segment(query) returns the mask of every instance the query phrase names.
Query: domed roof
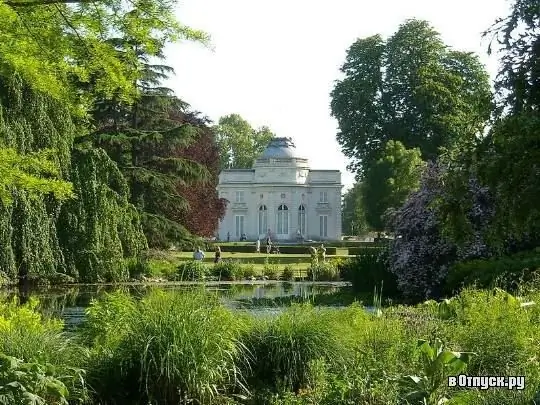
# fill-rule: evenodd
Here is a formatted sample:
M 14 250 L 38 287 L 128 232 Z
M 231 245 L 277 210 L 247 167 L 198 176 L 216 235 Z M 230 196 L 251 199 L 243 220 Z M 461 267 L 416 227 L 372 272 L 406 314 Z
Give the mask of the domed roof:
M 273 138 L 269 144 L 259 158 L 260 159 L 283 159 L 302 158 L 296 154 L 295 146 L 291 138 L 286 138 Z

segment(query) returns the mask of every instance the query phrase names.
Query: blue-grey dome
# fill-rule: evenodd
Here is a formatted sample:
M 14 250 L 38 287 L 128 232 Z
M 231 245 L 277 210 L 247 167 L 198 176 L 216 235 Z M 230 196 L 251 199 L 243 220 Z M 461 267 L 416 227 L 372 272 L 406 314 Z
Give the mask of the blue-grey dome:
M 296 153 L 295 146 L 291 138 L 273 138 L 269 144 L 259 158 L 262 159 L 270 159 L 274 158 L 279 159 L 300 158 Z

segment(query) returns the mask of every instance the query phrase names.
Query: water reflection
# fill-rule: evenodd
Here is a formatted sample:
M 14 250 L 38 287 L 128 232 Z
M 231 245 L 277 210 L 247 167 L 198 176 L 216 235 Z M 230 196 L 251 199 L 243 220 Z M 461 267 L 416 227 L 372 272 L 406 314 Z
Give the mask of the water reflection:
M 146 284 L 114 285 L 81 285 L 66 287 L 52 287 L 44 289 L 20 290 L 0 290 L 0 300 L 18 298 L 21 303 L 27 302 L 31 298 L 39 299 L 39 308 L 45 315 L 62 317 L 65 321 L 66 328 L 70 329 L 78 324 L 84 319 L 86 307 L 90 305 L 92 299 L 98 299 L 105 294 L 117 291 L 121 291 L 142 299 L 150 290 L 157 289 L 179 292 L 201 287 L 201 283 L 182 283 L 178 284 Z M 303 300 L 312 300 L 316 297 L 325 296 L 332 296 L 344 291 L 347 287 L 347 283 L 299 282 L 266 282 L 262 283 L 252 282 L 245 283 L 231 282 L 205 283 L 206 290 L 217 294 L 226 306 L 232 308 L 242 308 L 251 307 L 245 303 L 260 303 L 250 310 L 257 314 L 271 314 L 280 312 L 279 307 L 283 302 Z M 282 303 L 276 305 L 276 301 Z

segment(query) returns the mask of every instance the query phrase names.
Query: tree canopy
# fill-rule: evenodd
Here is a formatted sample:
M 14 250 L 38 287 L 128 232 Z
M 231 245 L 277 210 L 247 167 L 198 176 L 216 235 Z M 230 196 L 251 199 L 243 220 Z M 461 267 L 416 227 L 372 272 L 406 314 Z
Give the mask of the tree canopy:
M 0 73 L 8 75 L 15 71 L 36 89 L 55 97 L 69 99 L 70 106 L 83 114 L 93 94 L 100 94 L 109 98 L 115 96 L 131 101 L 138 93 L 133 83 L 138 79 L 140 59 L 133 49 L 119 49 L 114 39 L 118 37 L 130 37 L 146 55 L 156 55 L 166 43 L 184 39 L 208 42 L 208 35 L 180 24 L 175 16 L 176 1 L 166 0 L 137 0 L 126 2 L 119 0 L 87 1 L 79 0 L 0 0 L 0 20 L 2 24 L 0 31 L 0 52 L 1 58 Z M 92 81 L 92 92 L 80 92 L 80 84 Z
M 372 229 L 382 231 L 386 228 L 385 217 L 389 210 L 396 209 L 401 206 L 412 192 L 417 190 L 420 185 L 420 178 L 425 164 L 421 158 L 419 149 L 406 149 L 400 141 L 390 141 L 386 144 L 382 157 L 375 162 L 367 171 L 362 187 L 362 205 L 365 211 L 365 218 Z
M 359 235 L 368 230 L 368 227 L 365 216 L 365 211 L 362 202 L 362 183 L 355 183 L 352 188 L 347 191 L 343 197 L 342 212 L 342 229 L 345 235 Z
M 182 39 L 207 42 L 207 34 L 184 26 L 175 18 L 176 2 L 167 0 L 102 1 L 50 0 L 0 0 L 0 187 L 0 279 L 9 281 L 81 281 L 85 282 L 124 281 L 130 277 L 130 261 L 141 258 L 141 253 L 148 248 L 146 235 L 142 232 L 146 214 L 165 217 L 163 207 L 174 209 L 168 196 L 174 195 L 187 204 L 175 188 L 198 179 L 206 180 L 207 169 L 203 162 L 177 154 L 197 136 L 197 130 L 189 123 L 175 122 L 170 112 L 185 109 L 185 104 L 160 85 L 169 68 L 158 64 L 165 44 Z
M 244 119 L 239 114 L 231 114 L 220 118 L 215 129 L 221 157 L 221 169 L 234 168 L 251 168 L 255 160 L 258 156 L 266 147 L 270 141 L 275 135 L 269 128 L 265 126 L 255 129 Z
M 15 148 L 0 148 L 0 201 L 4 204 L 10 204 L 14 201 L 12 197 L 14 190 L 23 190 L 32 195 L 48 194 L 51 193 L 58 199 L 65 199 L 73 196 L 73 191 L 72 184 L 58 179 L 60 173 L 57 165 L 52 156 L 53 151 L 49 150 L 42 150 L 38 152 L 22 155 L 18 154 Z
M 196 188 L 208 182 L 211 177 L 217 179 L 217 174 L 209 172 L 206 162 L 199 162 L 186 155 L 187 148 L 193 143 L 200 141 L 202 125 L 194 125 L 186 119 L 188 105 L 176 97 L 170 89 L 163 87 L 161 82 L 174 72 L 171 67 L 149 62 L 150 56 L 129 37 L 116 38 L 117 48 L 128 49 L 133 48 L 139 61 L 140 74 L 135 84 L 139 94 L 135 100 L 129 103 L 119 98 L 108 99 L 104 97 L 97 98 L 93 110 L 93 121 L 96 131 L 78 139 L 78 142 L 89 141 L 95 146 L 105 149 L 110 157 L 116 162 L 130 186 L 130 200 L 137 208 L 141 214 L 144 230 L 151 247 L 167 248 L 175 244 L 191 240 L 185 225 L 186 213 L 201 210 L 198 206 L 192 207 L 189 203 L 189 193 L 185 192 L 185 187 Z M 209 210 L 206 205 L 206 214 L 208 218 L 214 218 L 214 228 L 219 218 L 220 209 Z M 156 52 L 156 62 L 164 56 L 160 47 Z
M 540 211 L 538 203 L 540 196 L 540 121 L 537 116 L 540 105 L 540 75 L 539 71 L 540 45 L 540 35 L 537 28 L 540 24 L 540 12 L 537 2 L 532 0 L 517 0 L 514 5 L 509 16 L 499 19 L 485 34 L 499 41 L 502 62 L 495 84 L 497 91 L 497 106 L 491 122 L 491 128 L 486 137 L 469 145 L 462 145 L 445 160 L 448 169 L 444 177 L 446 186 L 454 197 L 437 203 L 442 206 L 441 211 L 446 232 L 454 239 L 464 242 L 471 231 L 472 225 L 465 215 L 471 203 L 468 194 L 464 191 L 470 178 L 476 178 L 491 191 L 494 201 L 495 215 L 484 231 L 488 234 L 490 242 L 504 251 L 511 241 L 527 244 L 540 241 Z
M 496 82 L 496 87 L 499 97 L 499 106 L 490 134 L 485 141 L 479 154 L 479 175 L 495 194 L 497 203 L 497 211 L 495 227 L 500 240 L 503 235 L 516 237 L 535 234 L 539 243 L 540 227 L 540 141 L 540 120 L 538 116 L 540 109 L 540 33 L 538 29 L 540 25 L 540 9 L 536 0 L 516 0 L 509 17 L 498 20 L 488 33 L 494 34 L 502 45 L 501 56 L 502 63 Z
M 443 43 L 439 35 L 426 21 L 408 20 L 386 41 L 379 35 L 358 39 L 348 50 L 345 62 L 341 69 L 344 77 L 336 83 L 331 95 L 331 110 L 339 125 L 337 139 L 344 153 L 351 161 L 349 168 L 362 178 L 369 166 L 379 158 L 388 140 L 400 141 L 407 148 L 419 148 L 424 160 L 437 158 L 441 147 L 449 146 L 461 137 L 472 137 L 482 132 L 491 111 L 491 96 L 488 75 L 476 55 L 451 49 Z

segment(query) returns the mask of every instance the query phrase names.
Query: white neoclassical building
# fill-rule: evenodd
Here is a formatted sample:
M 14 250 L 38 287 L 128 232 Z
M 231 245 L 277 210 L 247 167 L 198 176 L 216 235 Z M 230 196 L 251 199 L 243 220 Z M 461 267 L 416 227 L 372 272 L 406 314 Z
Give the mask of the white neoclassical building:
M 226 240 L 228 236 L 232 242 L 240 239 L 244 233 L 248 240 L 264 239 L 269 233 L 273 240 L 296 240 L 299 235 L 308 240 L 337 240 L 341 238 L 341 172 L 337 170 L 310 170 L 308 159 L 298 156 L 291 138 L 274 138 L 256 161 L 252 169 L 230 169 L 220 172 L 218 190 L 220 197 L 228 200 L 226 214 L 219 224 L 218 235 L 220 240 Z

